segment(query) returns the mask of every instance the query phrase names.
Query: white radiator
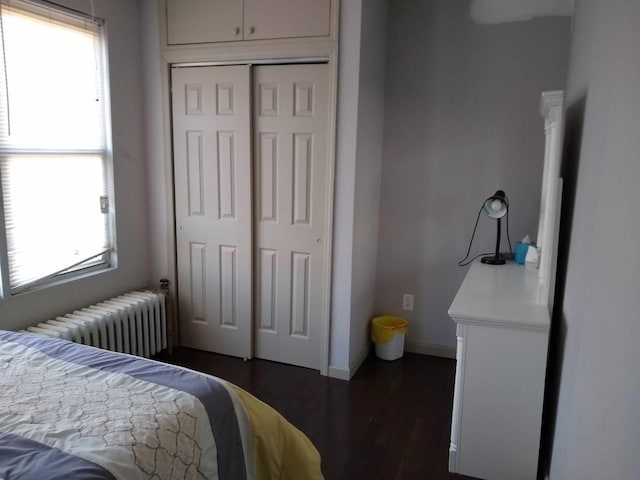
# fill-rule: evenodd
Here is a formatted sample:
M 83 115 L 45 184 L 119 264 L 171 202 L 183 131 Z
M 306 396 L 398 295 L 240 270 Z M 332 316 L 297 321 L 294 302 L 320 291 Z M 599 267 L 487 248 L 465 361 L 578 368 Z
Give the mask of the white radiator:
M 65 339 L 109 350 L 147 357 L 167 348 L 167 320 L 164 294 L 150 291 L 133 291 L 27 328 L 25 332 Z

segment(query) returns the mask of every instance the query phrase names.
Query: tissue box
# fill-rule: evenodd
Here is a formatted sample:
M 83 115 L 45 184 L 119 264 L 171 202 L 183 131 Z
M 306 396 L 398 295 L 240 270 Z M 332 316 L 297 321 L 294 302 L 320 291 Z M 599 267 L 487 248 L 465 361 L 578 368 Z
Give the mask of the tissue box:
M 515 243 L 514 258 L 515 263 L 519 264 L 524 265 L 527 252 L 529 246 L 534 244 L 526 243 L 522 243 L 518 241 Z

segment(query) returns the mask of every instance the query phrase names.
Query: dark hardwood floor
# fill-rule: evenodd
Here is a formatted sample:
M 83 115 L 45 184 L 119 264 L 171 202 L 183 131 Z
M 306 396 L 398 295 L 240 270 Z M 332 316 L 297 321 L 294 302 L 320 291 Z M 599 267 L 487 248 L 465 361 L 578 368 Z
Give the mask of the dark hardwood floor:
M 448 473 L 447 466 L 455 365 L 453 360 L 407 353 L 403 358 L 392 362 L 380 360 L 371 353 L 350 382 L 322 377 L 317 371 L 256 359 L 245 362 L 239 359 L 179 347 L 172 355 L 165 355 L 160 359 L 223 378 L 243 388 L 275 408 L 312 440 L 322 456 L 322 470 L 326 480 L 384 480 L 461 479 L 470 478 Z

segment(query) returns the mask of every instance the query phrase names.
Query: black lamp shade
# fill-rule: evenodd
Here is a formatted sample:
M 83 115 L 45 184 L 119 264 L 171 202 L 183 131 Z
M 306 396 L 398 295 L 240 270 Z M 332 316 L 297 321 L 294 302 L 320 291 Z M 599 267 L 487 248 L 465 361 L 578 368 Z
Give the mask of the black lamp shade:
M 508 208 L 508 200 L 504 191 L 498 190 L 495 194 L 490 197 L 486 199 L 483 205 L 483 210 L 486 215 L 490 218 L 497 219 L 501 218 L 507 214 Z

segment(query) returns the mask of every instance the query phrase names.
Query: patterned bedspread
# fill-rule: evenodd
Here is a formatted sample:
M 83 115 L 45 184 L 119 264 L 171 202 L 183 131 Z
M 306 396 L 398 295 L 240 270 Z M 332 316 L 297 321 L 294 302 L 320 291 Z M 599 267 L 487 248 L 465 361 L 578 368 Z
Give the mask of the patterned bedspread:
M 319 455 L 309 440 L 273 410 L 247 393 L 219 379 L 169 365 L 50 338 L 0 331 L 0 479 L 139 479 L 216 479 L 229 480 L 282 478 L 321 478 Z

